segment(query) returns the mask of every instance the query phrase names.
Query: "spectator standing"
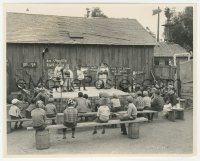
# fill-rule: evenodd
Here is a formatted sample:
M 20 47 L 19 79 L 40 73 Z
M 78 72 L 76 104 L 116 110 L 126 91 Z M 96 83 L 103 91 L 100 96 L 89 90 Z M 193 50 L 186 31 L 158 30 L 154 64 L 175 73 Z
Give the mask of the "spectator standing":
M 81 66 L 80 65 L 78 66 L 77 75 L 78 79 L 80 83 L 79 84 L 79 90 L 80 92 L 81 84 L 83 85 L 83 89 L 86 90 L 85 85 L 85 80 L 83 71 L 81 70 Z
M 64 91 L 72 91 L 72 87 L 71 84 L 73 80 L 73 73 L 70 69 L 68 64 L 66 64 L 64 70 L 63 68 L 64 80 L 64 86 L 63 84 Z

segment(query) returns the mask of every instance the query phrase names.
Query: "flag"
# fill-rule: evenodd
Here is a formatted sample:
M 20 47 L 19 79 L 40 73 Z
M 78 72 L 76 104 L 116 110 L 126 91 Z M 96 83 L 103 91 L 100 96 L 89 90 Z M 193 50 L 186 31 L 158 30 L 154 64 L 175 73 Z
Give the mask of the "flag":
M 159 14 L 159 13 L 163 11 L 159 8 L 154 10 L 153 11 L 153 15 Z

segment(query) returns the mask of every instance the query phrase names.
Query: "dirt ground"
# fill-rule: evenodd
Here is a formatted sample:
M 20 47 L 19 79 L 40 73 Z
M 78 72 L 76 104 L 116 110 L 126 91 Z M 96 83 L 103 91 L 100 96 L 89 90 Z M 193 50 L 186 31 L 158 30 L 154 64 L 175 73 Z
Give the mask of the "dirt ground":
M 92 128 L 86 129 L 77 129 L 75 136 L 76 138 L 71 138 L 71 133 L 68 134 L 66 140 L 62 140 L 62 134 L 57 134 L 57 130 L 51 130 L 50 132 L 51 148 L 44 150 L 37 150 L 35 146 L 35 131 L 26 131 L 26 129 L 19 130 L 15 131 L 7 135 L 7 155 L 32 155 L 36 154 L 36 155 L 69 154 L 189 154 L 193 153 L 193 112 L 190 108 L 189 110 L 185 110 L 185 120 L 176 120 L 175 123 L 162 118 L 159 113 L 159 117 L 151 122 L 142 123 L 140 127 L 140 134 L 139 139 L 130 139 L 126 136 L 120 134 L 120 128 L 107 128 L 105 135 L 101 134 L 101 129 L 98 129 L 98 133 L 96 135 L 92 135 Z

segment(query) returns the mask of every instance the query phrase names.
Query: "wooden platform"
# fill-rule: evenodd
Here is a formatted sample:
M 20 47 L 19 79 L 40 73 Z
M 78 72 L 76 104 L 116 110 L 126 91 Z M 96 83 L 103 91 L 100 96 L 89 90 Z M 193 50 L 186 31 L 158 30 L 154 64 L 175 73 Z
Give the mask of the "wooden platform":
M 86 87 L 86 91 L 81 89 L 81 91 L 77 90 L 73 92 L 58 92 L 54 90 L 53 91 L 53 97 L 57 99 L 58 98 L 73 98 L 78 97 L 78 94 L 79 92 L 83 92 L 83 94 L 88 94 L 89 97 L 98 97 L 100 92 L 104 92 L 108 93 L 109 96 L 112 96 L 113 94 L 114 93 L 120 96 L 125 96 L 129 95 L 129 93 L 124 92 L 120 90 L 112 88 L 110 89 L 98 89 L 95 87 Z

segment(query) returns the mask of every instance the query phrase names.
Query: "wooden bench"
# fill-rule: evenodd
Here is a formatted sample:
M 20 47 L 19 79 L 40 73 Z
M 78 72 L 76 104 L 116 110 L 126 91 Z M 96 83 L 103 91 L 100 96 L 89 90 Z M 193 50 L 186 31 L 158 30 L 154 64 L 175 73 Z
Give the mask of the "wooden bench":
M 14 122 L 24 122 L 28 121 L 32 122 L 32 119 L 24 118 L 20 119 L 16 119 L 12 120 L 9 118 L 7 121 L 7 133 L 10 133 L 12 131 L 11 127 L 11 123 Z M 54 118 L 46 118 L 46 120 L 50 120 L 55 119 L 56 121 L 57 117 L 52 117 Z
M 169 120 L 174 122 L 176 119 L 184 120 L 184 109 L 182 108 L 175 108 L 169 111 L 167 112 L 169 112 L 168 119 Z
M 158 114 L 158 111 L 148 110 L 144 110 L 142 111 L 137 111 L 137 115 L 140 114 Z M 118 116 L 118 115 L 127 113 L 127 111 L 119 111 L 121 112 L 112 113 L 114 114 Z M 152 119 L 153 121 L 153 118 Z
M 7 133 L 10 133 L 12 131 L 11 127 L 11 123 L 14 122 L 20 122 L 24 121 L 22 122 L 31 121 L 32 123 L 32 119 L 25 118 L 13 120 L 11 120 L 10 116 L 8 116 L 7 121 Z M 50 118 L 46 118 L 46 120 L 50 120 L 54 119 L 57 120 L 58 125 L 59 123 L 63 123 L 63 118 L 64 120 L 63 115 L 63 113 L 57 113 L 57 117 Z M 78 113 L 78 117 L 87 117 L 96 116 L 97 112 L 89 112 L 85 113 Z
M 123 121 L 117 120 L 109 120 L 109 122 L 105 123 L 90 122 L 78 123 L 76 127 L 76 128 L 80 128 L 91 127 L 107 125 L 120 124 L 128 124 L 128 138 L 132 139 L 136 139 L 139 138 L 139 123 L 143 122 L 148 121 L 146 118 L 142 117 L 138 118 L 134 119 L 136 120 Z M 49 130 L 54 129 L 62 129 L 66 128 L 65 126 L 61 124 L 56 124 L 58 125 L 48 125 L 44 131 L 45 135 L 41 135 L 42 131 L 39 132 L 39 134 L 36 132 L 36 148 L 39 149 L 45 149 L 50 147 L 50 143 L 44 145 L 44 147 L 42 147 L 41 143 L 38 143 L 37 141 L 45 140 L 45 142 L 48 142 L 49 138 L 49 131 L 47 135 L 47 131 Z M 27 127 L 27 130 L 36 130 L 32 127 Z M 37 139 L 39 138 L 37 137 L 45 137 L 43 138 Z M 40 136 L 37 135 L 39 135 L 40 133 Z

